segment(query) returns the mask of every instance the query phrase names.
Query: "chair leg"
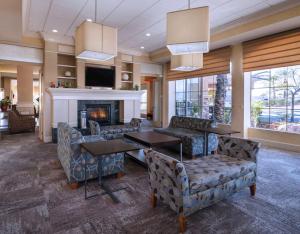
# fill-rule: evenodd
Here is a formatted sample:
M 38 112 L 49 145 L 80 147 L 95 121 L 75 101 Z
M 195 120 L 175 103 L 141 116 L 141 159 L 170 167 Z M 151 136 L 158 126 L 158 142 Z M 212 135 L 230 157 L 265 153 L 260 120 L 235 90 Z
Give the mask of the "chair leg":
M 151 204 L 152 208 L 155 208 L 157 204 L 157 198 L 155 193 L 153 191 L 151 194 Z
M 124 172 L 118 172 L 116 175 L 116 176 L 119 180 L 121 178 L 126 174 Z
M 79 183 L 77 182 L 72 182 L 74 183 L 69 183 L 70 188 L 73 190 L 74 190 L 79 188 Z
M 254 184 L 249 187 L 250 189 L 251 196 L 255 196 L 256 190 L 256 184 Z
M 186 217 L 182 214 L 180 214 L 178 218 L 179 223 L 179 227 L 180 233 L 184 233 L 186 230 Z

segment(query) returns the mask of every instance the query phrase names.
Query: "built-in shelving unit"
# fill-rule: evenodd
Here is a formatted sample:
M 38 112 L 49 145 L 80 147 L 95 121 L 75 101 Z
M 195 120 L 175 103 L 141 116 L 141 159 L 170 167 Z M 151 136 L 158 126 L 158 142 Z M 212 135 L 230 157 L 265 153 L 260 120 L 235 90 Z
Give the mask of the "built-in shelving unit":
M 57 87 L 72 88 L 76 88 L 77 86 L 76 64 L 76 59 L 74 55 L 64 54 L 58 54 L 57 63 Z
M 121 77 L 121 88 L 124 89 L 132 90 L 133 88 L 133 63 L 131 62 L 124 62 L 123 60 L 122 64 Z

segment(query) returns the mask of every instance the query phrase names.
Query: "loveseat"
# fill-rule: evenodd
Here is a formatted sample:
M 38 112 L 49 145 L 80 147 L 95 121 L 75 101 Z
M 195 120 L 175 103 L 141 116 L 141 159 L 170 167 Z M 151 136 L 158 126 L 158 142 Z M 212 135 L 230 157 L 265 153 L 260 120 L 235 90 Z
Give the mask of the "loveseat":
M 35 119 L 34 115 L 23 115 L 19 113 L 16 109 L 14 109 L 8 112 L 8 120 L 9 132 L 12 133 L 17 133 L 29 131 L 34 132 L 35 130 Z
M 181 139 L 183 144 L 183 152 L 187 157 L 193 158 L 203 156 L 204 134 L 200 131 L 201 129 L 213 127 L 213 120 L 195 118 L 191 117 L 185 117 L 173 116 L 168 127 L 166 128 L 157 128 L 153 130 L 155 131 L 164 134 L 177 137 Z M 212 133 L 208 135 L 208 152 L 210 153 L 216 150 L 218 142 L 215 134 Z
M 91 135 L 97 135 L 101 136 L 105 139 L 110 140 L 108 139 L 113 139 L 122 138 L 124 133 L 132 132 L 136 132 L 140 131 L 141 125 L 141 119 L 137 118 L 132 118 L 130 122 L 123 125 L 100 126 L 98 122 L 91 120 L 89 120 L 89 124 L 91 131 Z
M 186 226 L 186 216 L 187 216 L 201 209 L 211 205 L 246 187 L 250 187 L 251 196 L 255 196 L 255 187 L 257 169 L 256 158 L 260 145 L 259 143 L 244 139 L 221 136 L 219 139 L 218 151 L 216 155 L 211 155 L 192 160 L 181 162 L 173 158 L 153 150 L 145 150 L 145 156 L 148 166 L 148 170 L 151 193 L 152 207 L 156 206 L 157 199 L 170 206 L 179 216 L 180 231 L 184 233 Z
M 80 143 L 88 142 L 105 141 L 101 136 L 84 136 L 77 130 L 71 127 L 66 123 L 58 123 L 58 146 L 57 144 L 58 157 L 63 167 L 67 177 L 69 183 L 73 186 L 78 182 L 84 181 L 84 164 L 87 159 L 87 179 L 98 178 L 98 164 L 96 159 L 87 152 L 82 152 L 81 150 Z M 102 166 L 102 176 L 112 175 L 113 174 L 122 173 L 124 169 L 124 157 L 123 153 L 116 153 L 116 154 L 104 156 Z

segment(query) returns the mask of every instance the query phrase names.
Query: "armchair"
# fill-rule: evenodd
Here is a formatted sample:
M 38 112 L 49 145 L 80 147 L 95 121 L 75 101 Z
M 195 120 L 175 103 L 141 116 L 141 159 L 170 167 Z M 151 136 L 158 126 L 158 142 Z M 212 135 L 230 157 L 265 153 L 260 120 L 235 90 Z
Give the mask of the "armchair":
M 215 203 L 240 190 L 246 187 L 250 187 L 251 196 L 254 196 L 256 187 L 256 157 L 260 144 L 253 141 L 225 136 L 219 137 L 218 154 L 199 158 L 200 159 L 186 161 L 182 163 L 175 159 L 155 151 L 151 150 L 145 150 L 145 156 L 148 166 L 148 170 L 151 193 L 152 206 L 155 207 L 157 202 L 157 198 L 171 207 L 179 216 L 180 231 L 184 232 L 186 228 L 186 217 L 199 210 Z
M 132 132 L 136 132 L 140 131 L 141 125 L 141 119 L 137 118 L 132 118 L 130 122 L 131 123 L 126 123 L 123 125 L 100 126 L 99 123 L 95 121 L 89 119 L 89 123 L 91 131 L 91 135 L 99 135 L 108 140 L 111 139 L 122 138 L 124 133 Z
M 77 130 L 71 127 L 66 123 L 58 123 L 58 144 L 57 149 L 58 153 L 58 157 L 67 176 L 68 181 L 71 187 L 75 188 L 78 186 L 78 182 L 84 181 L 84 168 L 85 160 L 87 160 L 87 179 L 98 178 L 98 167 L 97 160 L 93 157 L 87 152 L 82 152 L 80 146 L 81 143 L 86 142 L 104 141 L 103 137 L 97 136 L 84 136 Z M 115 174 L 123 172 L 124 168 L 124 157 L 123 153 L 115 153 L 112 158 L 111 155 L 105 156 L 103 160 L 102 167 L 102 174 L 103 176 Z
M 35 120 L 34 115 L 23 115 L 19 113 L 16 109 L 14 109 L 8 112 L 8 120 L 9 132 L 12 133 L 18 133 L 27 131 L 31 131 L 34 132 L 35 130 Z

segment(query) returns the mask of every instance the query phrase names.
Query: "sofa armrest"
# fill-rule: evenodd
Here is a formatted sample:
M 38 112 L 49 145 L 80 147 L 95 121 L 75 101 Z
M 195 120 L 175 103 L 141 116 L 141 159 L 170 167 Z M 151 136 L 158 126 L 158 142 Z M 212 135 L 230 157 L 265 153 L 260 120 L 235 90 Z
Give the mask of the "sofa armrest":
M 219 140 L 218 147 L 218 153 L 232 157 L 246 160 L 256 162 L 256 157 L 258 152 L 261 145 L 259 142 L 253 141 L 251 140 L 234 137 L 226 136 L 219 136 L 218 139 Z
M 152 150 L 146 148 L 145 152 L 145 156 L 148 166 L 149 179 L 151 190 L 156 194 L 158 198 L 162 198 L 165 203 L 169 204 L 172 209 L 178 213 L 182 212 L 183 205 L 188 198 L 189 194 L 189 184 L 187 175 L 185 169 L 184 165 L 177 160 L 168 156 Z

